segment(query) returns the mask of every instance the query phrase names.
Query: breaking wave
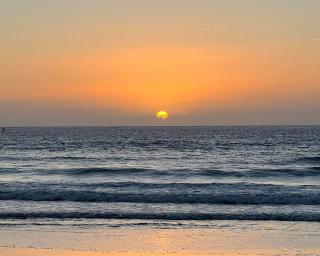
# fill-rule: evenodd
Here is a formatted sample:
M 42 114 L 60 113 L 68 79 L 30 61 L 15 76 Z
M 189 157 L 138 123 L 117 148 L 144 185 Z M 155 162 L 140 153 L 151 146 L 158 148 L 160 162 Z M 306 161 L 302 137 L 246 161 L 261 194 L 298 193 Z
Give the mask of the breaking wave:
M 209 204 L 246 204 L 261 205 L 265 204 L 282 205 L 292 205 L 296 204 L 307 205 L 320 205 L 320 191 L 318 186 L 286 186 L 262 184 L 232 183 L 198 183 L 138 183 L 133 182 L 115 183 L 109 183 L 87 184 L 78 184 L 74 187 L 70 185 L 56 184 L 46 184 L 38 185 L 34 183 L 28 185 L 18 184 L 14 186 L 10 185 L 2 184 L 0 188 L 0 200 L 52 201 L 96 202 L 124 202 L 147 203 L 166 203 L 183 204 L 187 203 L 192 204 L 202 203 Z
M 303 221 L 316 222 L 320 221 L 320 213 L 298 213 L 294 214 L 290 213 L 241 213 L 237 214 L 233 213 L 146 213 L 115 213 L 109 212 L 109 213 L 75 212 L 35 212 L 19 213 L 15 212 L 13 213 L 0 213 L 0 219 L 15 219 L 38 218 L 67 219 L 132 219 L 155 220 L 257 220 L 296 221 Z

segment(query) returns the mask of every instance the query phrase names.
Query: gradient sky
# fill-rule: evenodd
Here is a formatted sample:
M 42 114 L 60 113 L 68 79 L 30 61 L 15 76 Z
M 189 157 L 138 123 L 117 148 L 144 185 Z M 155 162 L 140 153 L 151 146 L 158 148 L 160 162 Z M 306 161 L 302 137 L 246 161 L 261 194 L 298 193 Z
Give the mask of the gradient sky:
M 103 125 L 222 125 L 264 124 L 320 124 L 320 0 L 135 0 L 0 0 L 0 126 Z M 155 112 L 162 109 L 170 112 L 170 118 L 164 121 L 155 119 Z

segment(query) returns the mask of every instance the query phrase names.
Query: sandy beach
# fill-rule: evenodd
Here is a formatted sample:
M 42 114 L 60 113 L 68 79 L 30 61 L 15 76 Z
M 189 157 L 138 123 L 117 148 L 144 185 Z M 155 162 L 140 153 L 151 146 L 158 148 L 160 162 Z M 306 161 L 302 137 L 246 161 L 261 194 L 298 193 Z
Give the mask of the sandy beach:
M 290 254 L 281 254 L 281 252 L 277 252 L 273 250 L 269 252 L 265 251 L 254 251 L 238 252 L 240 253 L 234 252 L 210 252 L 202 253 L 192 252 L 188 253 L 186 252 L 178 253 L 180 252 L 172 253 L 154 252 L 150 253 L 140 252 L 122 252 L 116 253 L 114 252 L 110 253 L 102 252 L 80 251 L 57 250 L 49 249 L 24 249 L 0 248 L 1 255 L 12 256 L 27 256 L 25 255 L 34 256 L 41 256 L 45 255 L 50 256 L 159 256 L 163 255 L 174 256 L 186 256 L 199 255 L 197 256 L 205 255 L 209 255 L 216 256 L 214 255 L 227 256 L 240 256 L 244 255 L 249 256 L 275 255 L 292 255 Z M 315 256 L 320 254 L 315 250 L 311 250 L 309 251 L 305 251 L 303 255 L 309 255 Z M 302 255 L 300 254 L 291 254 L 294 255 Z M 274 254 L 268 254 L 272 252 Z
M 0 255 L 11 256 L 38 256 L 42 255 L 73 256 L 80 256 L 84 255 L 97 256 L 109 255 L 114 256 L 130 256 L 173 255 L 177 256 L 188 255 L 224 255 L 228 256 L 243 255 L 265 255 L 269 256 L 284 255 L 292 256 L 297 255 L 320 255 L 320 239 L 318 235 L 320 230 L 320 225 L 316 223 L 273 222 L 263 223 L 249 221 L 247 222 L 229 221 L 225 222 L 212 222 L 210 228 L 187 228 L 170 226 L 162 228 L 140 227 L 118 225 L 117 228 L 115 224 L 98 228 L 89 228 L 79 227 L 69 228 L 40 225 L 4 228 L 0 232 Z

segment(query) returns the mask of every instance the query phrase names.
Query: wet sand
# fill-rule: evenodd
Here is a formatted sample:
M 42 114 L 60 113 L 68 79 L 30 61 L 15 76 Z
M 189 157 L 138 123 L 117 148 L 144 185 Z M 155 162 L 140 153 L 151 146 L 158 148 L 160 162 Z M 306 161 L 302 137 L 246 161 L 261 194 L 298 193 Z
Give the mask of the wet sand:
M 178 256 L 201 255 L 220 255 L 231 256 L 254 255 L 277 256 L 282 255 L 291 256 L 295 255 L 304 256 L 313 256 L 320 255 L 320 240 L 319 235 L 320 223 L 268 222 L 244 222 L 228 221 L 228 222 L 213 222 L 209 228 L 189 228 L 169 227 L 163 228 L 116 226 L 89 228 L 79 227 L 75 228 L 54 226 L 4 226 L 0 231 L 0 255 L 9 256 L 38 256 L 42 255 L 73 256 L 102 256 L 106 255 L 117 256 L 127 256 L 172 255 Z
M 184 252 L 167 253 L 165 252 L 151 252 L 147 253 L 143 252 L 117 252 L 119 253 L 111 252 L 102 252 L 80 251 L 60 250 L 50 249 L 17 248 L 0 248 L 0 254 L 7 256 L 44 256 L 42 255 L 51 256 L 160 256 L 164 255 L 175 256 L 190 256 L 194 255 L 203 256 L 207 255 L 218 256 L 253 256 L 274 255 L 305 255 L 314 256 L 319 255 L 319 251 L 313 250 L 304 251 L 303 254 L 300 253 L 296 254 L 283 254 L 280 252 L 275 250 L 265 251 L 253 251 L 231 252 L 188 252 L 190 253 Z

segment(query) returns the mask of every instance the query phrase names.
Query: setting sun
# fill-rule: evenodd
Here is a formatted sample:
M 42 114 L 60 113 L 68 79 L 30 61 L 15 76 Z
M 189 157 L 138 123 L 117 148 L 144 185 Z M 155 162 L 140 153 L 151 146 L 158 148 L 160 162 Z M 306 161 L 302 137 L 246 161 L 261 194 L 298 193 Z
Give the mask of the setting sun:
M 159 111 L 158 113 L 157 111 L 156 117 L 159 119 L 165 120 L 166 119 L 170 116 L 169 115 L 166 111 Z

